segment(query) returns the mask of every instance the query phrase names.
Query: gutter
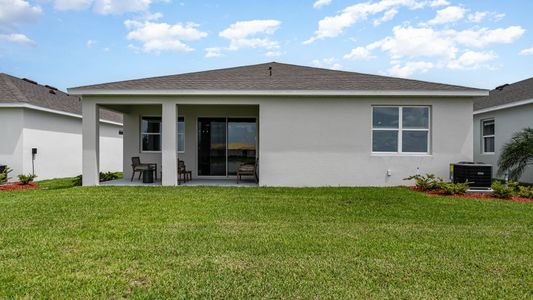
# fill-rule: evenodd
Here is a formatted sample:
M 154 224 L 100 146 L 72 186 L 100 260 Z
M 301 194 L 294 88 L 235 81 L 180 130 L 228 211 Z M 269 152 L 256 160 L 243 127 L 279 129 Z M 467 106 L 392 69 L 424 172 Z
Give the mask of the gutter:
M 108 89 L 72 88 L 67 89 L 69 94 L 81 96 L 96 95 L 141 95 L 152 96 L 156 95 L 167 96 L 411 96 L 454 97 L 483 97 L 489 95 L 489 90 L 440 91 L 414 90 L 415 91 L 405 90 L 348 90 L 344 91 L 340 90 L 178 90 L 156 89 L 147 90 L 141 89 L 126 90 Z
M 24 108 L 29 109 L 46 112 L 60 115 L 72 117 L 82 119 L 82 115 L 51 109 L 25 103 L 0 103 L 0 108 Z M 123 126 L 123 124 L 118 122 L 111 121 L 107 120 L 101 119 L 99 121 L 103 123 L 111 124 L 112 125 Z

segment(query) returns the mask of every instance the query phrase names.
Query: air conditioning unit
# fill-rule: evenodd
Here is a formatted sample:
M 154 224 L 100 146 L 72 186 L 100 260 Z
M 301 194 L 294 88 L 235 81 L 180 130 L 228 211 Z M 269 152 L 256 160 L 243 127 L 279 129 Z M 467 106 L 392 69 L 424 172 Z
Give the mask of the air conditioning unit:
M 454 164 L 450 164 L 450 180 L 454 183 L 463 183 L 467 181 L 471 183 L 470 186 L 473 189 L 490 189 L 492 181 L 492 166 L 488 164 L 472 162 L 459 162 Z

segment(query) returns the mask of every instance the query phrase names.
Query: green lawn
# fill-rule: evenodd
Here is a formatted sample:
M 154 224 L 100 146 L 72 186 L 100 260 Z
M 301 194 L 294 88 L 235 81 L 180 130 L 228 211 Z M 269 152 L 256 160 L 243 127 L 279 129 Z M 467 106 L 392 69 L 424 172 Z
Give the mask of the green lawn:
M 71 187 L 70 180 L 42 182 L 42 190 L 10 192 L 0 192 L 0 298 L 149 298 L 492 298 L 533 298 L 533 204 L 427 196 L 404 188 L 323 188 L 313 189 L 190 187 L 107 187 L 93 188 Z

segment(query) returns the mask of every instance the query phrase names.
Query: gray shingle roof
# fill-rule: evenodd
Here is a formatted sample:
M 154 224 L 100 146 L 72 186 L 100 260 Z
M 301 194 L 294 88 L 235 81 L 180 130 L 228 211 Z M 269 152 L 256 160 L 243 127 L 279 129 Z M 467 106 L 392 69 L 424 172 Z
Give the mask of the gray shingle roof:
M 268 63 L 182 74 L 123 81 L 91 85 L 68 89 L 71 91 L 78 90 L 337 90 L 346 91 L 359 90 L 363 91 L 374 90 L 396 91 L 401 90 L 413 91 L 417 90 L 430 91 L 484 91 L 479 89 L 460 86 L 413 80 L 351 72 L 332 70 L 272 62 Z M 270 76 L 269 67 L 272 67 L 272 76 Z
M 31 81 L 18 78 L 4 73 L 0 73 L 0 103 L 25 103 L 45 108 L 71 113 L 81 115 L 81 102 L 79 97 L 70 95 L 52 87 L 41 85 Z M 107 120 L 122 123 L 122 116 L 121 114 L 101 109 L 101 118 Z
M 503 86 L 501 90 L 497 88 L 490 91 L 490 96 L 477 99 L 474 103 L 474 110 L 479 110 L 496 106 L 507 104 L 524 100 L 533 99 L 533 77 L 528 79 L 517 82 L 509 85 Z

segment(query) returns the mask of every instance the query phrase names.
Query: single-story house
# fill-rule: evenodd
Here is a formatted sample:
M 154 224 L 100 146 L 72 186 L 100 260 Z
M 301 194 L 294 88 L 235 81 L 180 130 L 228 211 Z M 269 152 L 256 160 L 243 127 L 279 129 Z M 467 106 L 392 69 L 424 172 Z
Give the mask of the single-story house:
M 513 84 L 506 84 L 498 87 L 491 91 L 488 97 L 480 98 L 474 102 L 474 157 L 476 161 L 487 163 L 493 165 L 495 174 L 498 167 L 497 163 L 503 146 L 510 141 L 513 135 L 525 128 L 533 128 L 533 77 Z M 533 183 L 533 167 L 529 166 L 518 181 L 524 182 Z
M 4 73 L 0 73 L 0 165 L 6 165 L 13 170 L 10 176 L 15 181 L 18 174 L 35 174 L 40 179 L 46 179 L 81 175 L 82 167 L 82 127 L 81 104 L 79 97 L 69 95 L 51 86 L 41 85 L 34 81 L 25 78 L 21 79 Z M 101 170 L 106 171 L 115 171 L 122 170 L 122 137 L 119 133 L 122 129 L 122 116 L 118 113 L 107 111 L 101 111 L 102 119 L 98 121 L 100 127 L 101 163 Z
M 448 177 L 449 163 L 473 160 L 473 102 L 476 97 L 487 96 L 488 91 L 475 88 L 278 63 L 261 64 L 191 73 L 108 83 L 72 88 L 68 92 L 82 97 L 83 113 L 83 185 L 98 185 L 99 158 L 98 131 L 99 108 L 108 108 L 124 113 L 124 137 L 123 168 L 126 179 L 132 174 L 131 157 L 140 157 L 142 161 L 156 163 L 162 175 L 162 185 L 177 185 L 177 162 L 182 159 L 194 178 L 232 178 L 241 163 L 258 160 L 259 186 L 387 186 L 405 184 L 404 177 L 418 173 L 432 173 L 444 177 Z

